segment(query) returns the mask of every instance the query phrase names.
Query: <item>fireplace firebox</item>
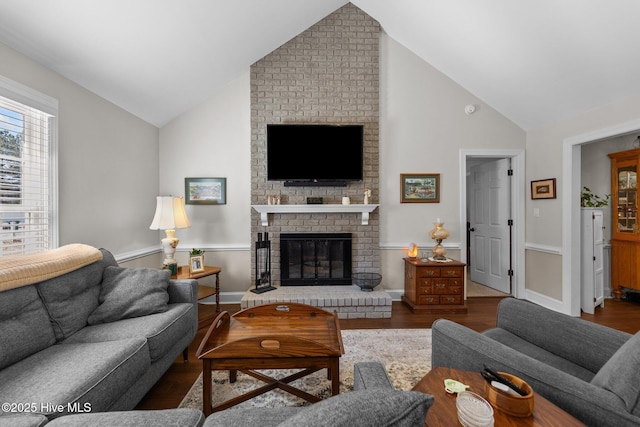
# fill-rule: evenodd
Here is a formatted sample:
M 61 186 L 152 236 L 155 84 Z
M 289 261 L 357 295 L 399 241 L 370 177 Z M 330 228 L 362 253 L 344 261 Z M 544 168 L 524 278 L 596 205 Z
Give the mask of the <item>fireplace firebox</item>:
M 312 286 L 335 285 L 351 285 L 352 253 L 352 233 L 282 233 L 280 237 L 280 252 L 281 286 Z

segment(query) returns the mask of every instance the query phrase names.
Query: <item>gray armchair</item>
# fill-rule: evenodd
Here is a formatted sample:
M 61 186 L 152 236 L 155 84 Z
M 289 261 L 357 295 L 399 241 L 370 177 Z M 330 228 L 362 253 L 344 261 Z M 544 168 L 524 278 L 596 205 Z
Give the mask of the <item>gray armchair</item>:
M 561 314 L 526 301 L 508 298 L 499 303 L 496 327 L 481 334 L 448 320 L 440 319 L 434 322 L 432 329 L 432 365 L 475 371 L 481 371 L 485 364 L 496 370 L 510 373 L 523 379 L 539 394 L 590 426 L 640 426 L 640 333 L 632 335 L 583 320 Z

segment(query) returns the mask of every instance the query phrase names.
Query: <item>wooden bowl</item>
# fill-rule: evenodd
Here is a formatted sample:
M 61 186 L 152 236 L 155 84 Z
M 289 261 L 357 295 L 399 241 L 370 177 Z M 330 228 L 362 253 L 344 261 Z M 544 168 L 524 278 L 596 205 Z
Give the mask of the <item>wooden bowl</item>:
M 517 417 L 528 417 L 533 413 L 534 407 L 534 397 L 532 388 L 526 382 L 519 378 L 503 372 L 498 372 L 502 375 L 524 390 L 528 394 L 524 396 L 510 394 L 502 391 L 485 382 L 484 389 L 487 400 L 495 407 L 499 410 L 509 415 Z

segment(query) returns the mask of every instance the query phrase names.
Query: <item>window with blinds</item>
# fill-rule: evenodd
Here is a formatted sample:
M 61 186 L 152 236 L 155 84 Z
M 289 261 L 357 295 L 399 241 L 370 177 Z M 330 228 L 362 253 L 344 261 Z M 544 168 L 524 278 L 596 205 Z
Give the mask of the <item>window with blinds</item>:
M 0 97 L 0 255 L 20 254 L 38 251 L 51 248 L 51 221 L 52 209 L 51 202 L 50 161 L 51 115 L 37 109 L 1 96 Z

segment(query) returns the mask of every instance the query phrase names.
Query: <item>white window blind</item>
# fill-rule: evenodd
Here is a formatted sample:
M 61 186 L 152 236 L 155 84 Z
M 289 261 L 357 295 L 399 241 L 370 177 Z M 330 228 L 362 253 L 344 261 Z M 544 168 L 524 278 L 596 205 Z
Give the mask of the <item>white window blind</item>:
M 51 204 L 52 197 L 51 172 L 51 115 L 16 101 L 0 96 L 0 255 L 29 253 L 49 249 L 52 245 L 52 218 L 53 212 Z

